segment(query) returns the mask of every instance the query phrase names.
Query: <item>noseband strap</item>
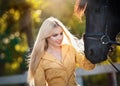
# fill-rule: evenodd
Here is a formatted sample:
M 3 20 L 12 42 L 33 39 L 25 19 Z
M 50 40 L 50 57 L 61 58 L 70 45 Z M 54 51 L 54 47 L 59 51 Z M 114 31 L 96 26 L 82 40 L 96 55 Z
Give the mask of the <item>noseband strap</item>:
M 106 35 L 89 35 L 91 34 L 87 35 L 89 34 L 84 34 L 84 39 L 94 40 L 99 41 L 102 43 L 100 44 L 106 45 L 110 45 L 114 44 L 115 45 L 119 45 L 120 47 L 120 43 L 118 43 L 115 41 L 110 40 L 110 37 L 109 36 L 105 34 Z M 109 63 L 115 68 L 117 72 L 120 72 L 120 70 L 111 62 L 113 61 L 108 60 Z
M 84 39 L 94 40 L 99 41 L 100 41 L 101 44 L 106 45 L 112 45 L 112 44 L 116 45 L 120 45 L 120 43 L 116 42 L 117 41 L 112 41 L 108 35 L 107 34 L 103 35 L 91 35 L 93 34 L 89 35 L 91 34 L 87 35 L 89 34 L 84 34 Z

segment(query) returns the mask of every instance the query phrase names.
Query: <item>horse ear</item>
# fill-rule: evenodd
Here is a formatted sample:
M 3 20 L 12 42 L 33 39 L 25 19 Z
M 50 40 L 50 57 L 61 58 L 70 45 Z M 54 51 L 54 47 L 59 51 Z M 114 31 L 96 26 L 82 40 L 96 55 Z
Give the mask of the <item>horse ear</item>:
M 74 7 L 74 12 L 75 16 L 77 16 L 80 20 L 80 22 L 83 15 L 84 15 L 84 11 L 85 11 L 87 5 L 87 1 L 85 0 L 76 0 Z

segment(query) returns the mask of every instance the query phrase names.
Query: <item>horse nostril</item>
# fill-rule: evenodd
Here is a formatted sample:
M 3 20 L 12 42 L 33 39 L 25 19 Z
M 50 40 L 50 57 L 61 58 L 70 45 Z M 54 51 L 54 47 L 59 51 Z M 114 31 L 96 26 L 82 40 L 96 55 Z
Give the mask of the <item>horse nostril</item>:
M 94 52 L 93 49 L 90 49 L 89 54 L 91 56 L 93 56 Z

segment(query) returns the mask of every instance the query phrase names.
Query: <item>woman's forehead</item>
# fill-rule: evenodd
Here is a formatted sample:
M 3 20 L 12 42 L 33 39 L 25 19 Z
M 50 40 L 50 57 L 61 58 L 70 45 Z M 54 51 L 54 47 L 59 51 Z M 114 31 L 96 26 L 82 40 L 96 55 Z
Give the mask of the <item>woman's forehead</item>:
M 55 31 L 52 32 L 63 32 L 63 29 L 59 26 L 57 28 L 56 26 L 53 30 Z

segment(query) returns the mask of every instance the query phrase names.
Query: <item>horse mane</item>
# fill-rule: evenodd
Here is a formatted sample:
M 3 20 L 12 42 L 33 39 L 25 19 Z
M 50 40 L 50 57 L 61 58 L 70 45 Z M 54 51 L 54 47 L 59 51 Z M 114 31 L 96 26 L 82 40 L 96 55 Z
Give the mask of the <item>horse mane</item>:
M 80 20 L 81 21 L 82 21 L 82 17 L 84 14 L 87 4 L 87 0 L 76 0 L 74 7 L 74 12 L 75 16 L 77 16 Z

